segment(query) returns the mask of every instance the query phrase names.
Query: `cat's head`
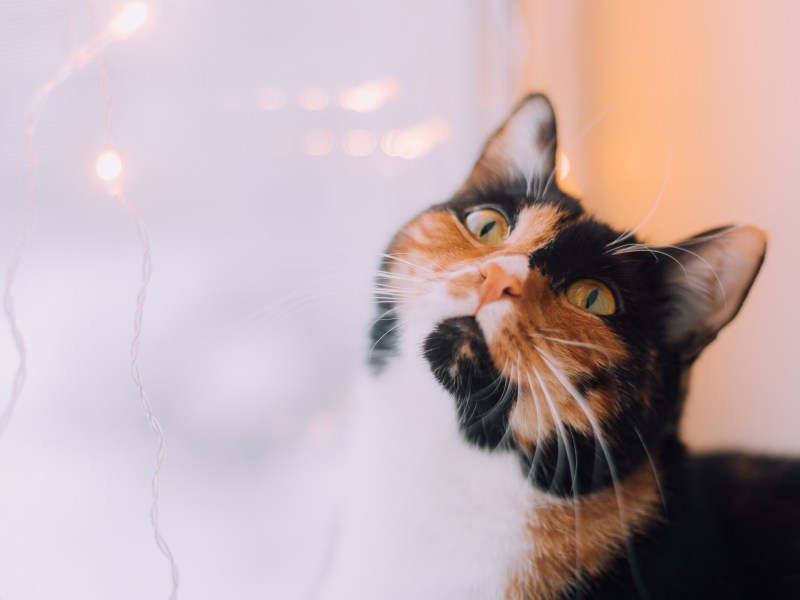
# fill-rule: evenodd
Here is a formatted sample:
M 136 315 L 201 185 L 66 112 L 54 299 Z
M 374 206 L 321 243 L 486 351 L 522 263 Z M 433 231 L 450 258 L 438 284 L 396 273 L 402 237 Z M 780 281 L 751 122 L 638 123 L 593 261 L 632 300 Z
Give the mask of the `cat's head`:
M 455 399 L 463 435 L 473 444 L 492 449 L 503 447 L 519 452 L 533 482 L 554 493 L 584 492 L 601 487 L 641 462 L 646 452 L 677 431 L 688 368 L 701 351 L 738 312 L 758 272 L 765 253 L 765 234 L 752 227 L 722 227 L 668 246 L 647 246 L 630 233 L 617 230 L 587 214 L 577 200 L 560 190 L 556 178 L 556 123 L 551 105 L 543 95 L 526 97 L 488 141 L 469 177 L 452 199 L 428 209 L 404 226 L 391 242 L 380 279 L 379 318 L 373 330 L 373 354 L 379 362 L 392 361 L 392 354 L 408 352 L 423 355 L 433 376 Z

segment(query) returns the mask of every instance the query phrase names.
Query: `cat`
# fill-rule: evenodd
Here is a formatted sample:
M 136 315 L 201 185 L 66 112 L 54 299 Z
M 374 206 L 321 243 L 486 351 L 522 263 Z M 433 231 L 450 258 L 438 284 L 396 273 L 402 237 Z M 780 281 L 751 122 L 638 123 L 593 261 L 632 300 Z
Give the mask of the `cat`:
M 425 211 L 402 227 L 390 243 L 377 278 L 377 318 L 371 329 L 371 372 L 355 394 L 344 511 L 332 564 L 321 599 L 619 599 L 800 598 L 800 461 L 733 454 L 692 456 L 679 439 L 679 425 L 691 366 L 700 353 L 738 313 L 760 269 L 766 251 L 766 236 L 755 227 L 720 227 L 669 246 L 651 246 L 590 216 L 556 181 L 556 120 L 549 99 L 536 93 L 522 100 L 488 141 L 468 178 L 452 198 Z

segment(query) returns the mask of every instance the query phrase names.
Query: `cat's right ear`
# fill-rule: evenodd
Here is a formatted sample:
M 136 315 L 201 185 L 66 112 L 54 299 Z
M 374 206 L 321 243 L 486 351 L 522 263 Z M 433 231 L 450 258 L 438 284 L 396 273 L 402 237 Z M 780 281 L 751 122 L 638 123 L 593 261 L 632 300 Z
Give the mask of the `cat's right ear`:
M 667 309 L 667 342 L 681 354 L 685 362 L 692 362 L 707 344 L 715 339 L 719 331 L 736 316 L 750 290 L 763 262 L 766 249 L 766 234 L 755 227 L 743 226 L 717 229 L 696 236 L 672 246 L 653 247 L 669 258 L 665 265 L 665 282 L 669 297 Z
M 508 118 L 492 135 L 485 144 L 481 155 L 461 189 L 477 188 L 482 189 L 497 187 L 508 187 L 521 181 L 527 183 L 529 190 L 534 180 L 542 184 L 555 177 L 557 135 L 554 111 L 547 97 L 541 94 L 530 94 L 517 105 Z

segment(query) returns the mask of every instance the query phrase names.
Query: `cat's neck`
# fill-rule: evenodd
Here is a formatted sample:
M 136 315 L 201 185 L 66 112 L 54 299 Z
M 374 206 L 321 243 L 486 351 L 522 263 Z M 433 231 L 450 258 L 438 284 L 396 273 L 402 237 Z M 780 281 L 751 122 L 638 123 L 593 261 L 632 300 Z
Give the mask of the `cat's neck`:
M 453 400 L 433 379 L 425 361 L 396 355 L 381 374 L 364 380 L 354 407 L 352 469 L 348 490 L 351 500 L 337 571 L 359 571 L 359 586 L 334 597 L 365 597 L 363 589 L 387 597 L 383 582 L 404 579 L 403 573 L 415 572 L 415 581 L 399 588 L 397 597 L 444 597 L 444 589 L 483 590 L 489 598 L 550 598 L 601 572 L 626 552 L 626 540 L 657 522 L 661 514 L 661 499 L 653 465 L 647 462 L 613 486 L 575 499 L 551 495 L 536 489 L 526 477 L 515 454 L 507 450 L 490 451 L 474 447 L 461 436 Z M 340 575 L 339 582 L 348 582 L 348 576 Z

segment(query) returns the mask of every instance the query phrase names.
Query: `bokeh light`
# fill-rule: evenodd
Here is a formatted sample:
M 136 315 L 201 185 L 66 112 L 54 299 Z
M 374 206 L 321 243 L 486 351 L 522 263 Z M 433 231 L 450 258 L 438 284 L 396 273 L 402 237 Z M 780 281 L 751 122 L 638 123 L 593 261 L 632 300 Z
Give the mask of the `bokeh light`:
M 398 81 L 391 77 L 385 77 L 380 79 L 372 80 L 358 86 L 346 89 L 340 94 L 340 105 L 344 108 L 358 112 L 372 112 L 382 107 L 399 93 L 400 89 L 400 85 Z
M 436 117 L 404 130 L 392 130 L 385 133 L 381 140 L 381 146 L 384 152 L 389 156 L 412 160 L 423 156 L 450 136 L 451 130 L 448 121 L 440 117 Z
M 343 148 L 348 155 L 356 157 L 362 157 L 370 155 L 375 149 L 377 145 L 376 138 L 370 131 L 362 129 L 354 129 L 345 133 L 343 140 Z
M 324 156 L 329 154 L 333 148 L 334 144 L 334 135 L 330 130 L 324 129 L 311 129 L 306 134 L 304 140 L 304 149 L 306 153 L 311 156 Z
M 302 108 L 315 111 L 324 109 L 329 104 L 330 98 L 330 93 L 325 89 L 318 87 L 307 87 L 300 91 L 299 98 L 299 103 Z

